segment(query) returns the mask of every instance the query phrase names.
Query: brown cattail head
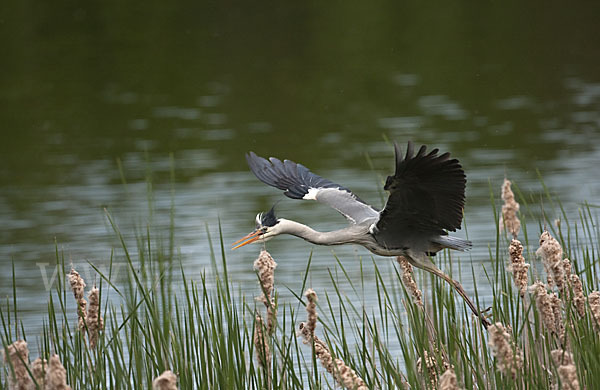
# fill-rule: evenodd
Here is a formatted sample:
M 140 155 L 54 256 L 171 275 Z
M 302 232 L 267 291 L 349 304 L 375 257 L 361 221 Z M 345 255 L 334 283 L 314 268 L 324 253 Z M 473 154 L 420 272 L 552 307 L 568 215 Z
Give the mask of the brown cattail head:
M 337 368 L 337 375 L 339 379 L 338 382 L 347 389 L 352 390 L 366 390 L 368 389 L 364 381 L 358 376 L 354 370 L 345 364 L 343 360 L 336 358 L 334 362 Z
M 580 388 L 572 354 L 561 349 L 551 350 L 551 355 L 552 359 L 557 367 L 557 369 L 561 383 L 563 389 L 575 390 L 579 390 Z
M 506 229 L 515 239 L 518 235 L 521 224 L 517 214 L 520 207 L 515 198 L 511 188 L 511 182 L 505 177 L 502 188 L 502 198 L 504 202 L 500 218 L 499 227 L 501 232 L 506 226 Z
M 563 270 L 564 277 L 567 281 L 569 280 L 572 273 L 572 268 L 571 261 L 567 258 L 566 258 L 562 260 Z
M 152 385 L 153 390 L 177 390 L 177 376 L 170 370 L 166 370 L 159 376 L 154 379 Z
M 560 338 L 560 340 L 566 341 L 565 338 L 566 334 L 565 333 L 565 329 L 562 316 L 562 302 L 557 293 L 549 293 L 550 301 L 552 308 L 554 321 L 555 323 L 554 328 L 557 334 Z
M 565 286 L 564 282 L 565 278 L 564 268 L 562 256 L 563 252 L 562 248 L 559 242 L 546 231 L 544 231 L 541 235 L 539 240 L 540 246 L 536 252 L 537 255 L 541 257 L 548 276 L 548 283 L 551 287 L 553 283 L 562 291 L 564 290 Z
M 308 302 L 306 307 L 307 315 L 307 322 L 305 325 L 307 331 L 310 335 L 314 336 L 318 318 L 318 315 L 316 310 L 317 296 L 315 290 L 308 288 L 305 293 Z
M 45 384 L 45 377 L 48 363 L 45 359 L 38 358 L 32 362 L 31 369 L 32 373 L 35 380 L 40 389 L 44 389 L 45 387 L 44 382 Z
M 273 296 L 274 282 L 274 271 L 277 265 L 277 264 L 271 256 L 266 250 L 261 250 L 259 256 L 254 263 L 254 268 L 258 273 L 260 285 L 261 285 L 262 293 L 258 299 L 267 307 L 267 334 L 272 335 L 275 327 L 276 309 Z
M 506 375 L 510 375 L 514 379 L 517 373 L 523 366 L 523 355 L 519 348 L 514 343 L 510 334 L 501 322 L 499 322 L 492 325 L 488 328 L 489 339 L 488 343 L 491 347 L 493 353 L 497 360 L 498 369 Z
M 596 291 L 592 291 L 588 296 L 588 303 L 590 308 L 590 312 L 592 319 L 594 328 L 598 333 L 600 330 L 600 292 Z
M 46 369 L 45 384 L 45 390 L 69 390 L 72 388 L 66 384 L 66 371 L 62 364 L 58 355 L 53 355 L 50 360 Z
M 315 335 L 315 330 L 318 316 L 316 310 L 317 295 L 314 290 L 309 289 L 305 292 L 308 302 L 306 307 L 308 320 L 299 324 L 299 333 L 303 338 L 304 343 L 313 345 L 315 356 L 320 360 L 323 367 L 333 376 L 337 383 L 349 389 L 364 390 L 368 389 L 364 381 L 357 375 L 355 371 L 344 363 L 344 361 L 338 358 L 334 359 L 327 345 Z
M 565 351 L 561 349 L 556 349 L 551 351 L 551 355 L 552 359 L 557 366 L 561 365 L 565 365 L 574 364 L 572 354 L 569 352 Z
M 547 329 L 552 332 L 557 333 L 554 311 L 554 307 L 552 301 L 552 299 L 545 286 L 542 282 L 538 281 L 529 287 L 530 294 L 531 292 L 535 298 L 536 306 L 544 324 Z
M 418 288 L 413 276 L 413 267 L 404 256 L 397 256 L 397 261 L 400 266 L 402 270 L 402 281 L 405 287 L 412 297 L 414 302 L 419 306 L 423 307 L 422 296 L 422 292 Z
M 452 368 L 448 368 L 441 376 L 439 382 L 439 390 L 459 390 L 458 381 L 455 373 Z
M 75 299 L 77 303 L 78 325 L 79 328 L 82 332 L 85 328 L 86 306 L 87 303 L 84 297 L 84 294 L 86 285 L 83 279 L 77 271 L 72 268 L 69 274 L 69 282 L 74 295 Z
M 254 263 L 254 268 L 258 273 L 259 279 L 263 293 L 260 298 L 260 299 L 267 307 L 272 304 L 271 298 L 274 284 L 274 271 L 277 265 L 277 264 L 271 256 L 266 250 L 262 250 Z
M 523 248 L 522 244 L 519 240 L 513 239 L 509 247 L 509 252 L 511 264 L 509 265 L 508 269 L 513 275 L 514 280 L 515 284 L 519 290 L 520 296 L 524 297 L 526 290 L 527 292 L 528 280 L 527 274 L 530 264 L 526 263 L 524 257 L 522 256 Z
M 572 289 L 573 295 L 573 302 L 579 316 L 583 317 L 585 314 L 585 297 L 583 291 L 583 287 L 580 279 L 577 274 L 570 274 L 570 281 Z
M 265 334 L 265 326 L 263 320 L 261 316 L 257 314 L 255 317 L 255 325 L 254 342 L 256 353 L 257 360 L 262 367 L 266 369 L 270 367 L 271 360 L 271 356 L 270 349 L 267 338 Z
M 559 366 L 557 370 L 561 381 L 562 389 L 571 390 L 580 390 L 580 385 L 578 380 L 577 373 L 575 365 L 570 365 L 563 365 Z
M 334 359 L 327 345 L 315 335 L 310 333 L 306 324 L 307 323 L 300 323 L 299 332 L 303 337 L 303 342 L 306 344 L 312 344 L 314 348 L 314 352 L 316 357 L 321 363 L 324 368 L 333 376 L 337 383 L 348 389 L 366 390 L 368 389 L 365 383 L 356 373 L 353 369 L 346 365 L 342 359 L 336 358 Z
M 437 388 L 438 380 L 436 367 L 437 367 L 436 361 L 435 357 L 430 355 L 426 350 L 423 350 L 424 356 L 423 358 L 419 357 L 416 362 L 417 370 L 421 375 L 424 375 L 426 369 L 430 382 L 430 386 L 427 387 Z
M 104 326 L 103 320 L 100 314 L 100 293 L 99 289 L 94 286 L 89 293 L 88 297 L 89 299 L 89 304 L 87 313 L 86 322 L 88 333 L 90 348 L 94 349 L 97 343 L 98 338 L 100 330 L 103 330 Z
M 21 390 L 28 390 L 34 388 L 34 384 L 28 372 L 27 367 L 29 363 L 29 353 L 26 340 L 19 340 L 7 346 L 6 350 L 3 349 L 4 361 L 12 367 L 9 368 L 10 376 L 10 389 Z

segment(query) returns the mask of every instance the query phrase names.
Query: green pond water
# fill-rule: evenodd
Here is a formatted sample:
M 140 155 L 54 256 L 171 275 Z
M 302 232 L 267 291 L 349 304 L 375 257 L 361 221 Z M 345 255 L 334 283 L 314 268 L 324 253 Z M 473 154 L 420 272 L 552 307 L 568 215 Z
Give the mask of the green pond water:
M 325 231 L 345 226 L 345 219 L 321 205 L 287 199 L 278 191 L 259 182 L 247 168 L 244 155 L 247 151 L 299 161 L 317 173 L 350 188 L 365 200 L 382 207 L 381 183 L 392 171 L 393 149 L 387 140 L 419 142 L 449 152 L 461 161 L 467 174 L 466 231 L 475 245 L 471 253 L 458 255 L 463 266 L 455 271 L 472 294 L 472 275 L 481 276 L 496 237 L 489 188 L 498 196 L 505 174 L 527 195 L 535 215 L 541 215 L 539 171 L 550 191 L 560 197 L 567 214 L 576 216 L 583 201 L 600 204 L 600 23 L 599 3 L 563 4 L 552 2 L 361 2 L 219 2 L 18 2 L 3 4 L 0 19 L 0 129 L 0 296 L 12 296 L 12 260 L 23 317 L 32 330 L 41 325 L 55 261 L 55 240 L 67 259 L 86 275 L 88 261 L 106 270 L 112 249 L 119 246 L 102 210 L 109 209 L 130 241 L 150 220 L 167 239 L 172 192 L 175 206 L 175 241 L 190 279 L 211 270 L 205 225 L 217 238 L 219 218 L 226 244 L 253 230 L 255 213 L 269 209 L 279 199 L 278 214 Z M 276 279 L 284 299 L 294 300 L 283 286 L 298 290 L 310 251 L 314 251 L 310 284 L 316 291 L 330 285 L 327 270 L 336 264 L 330 248 L 317 248 L 297 238 L 283 236 L 269 242 L 267 247 L 279 264 Z M 247 295 L 259 293 L 252 265 L 259 246 L 226 252 L 231 279 Z M 359 258 L 366 260 L 366 305 L 373 273 L 370 254 L 361 247 L 334 248 L 351 277 L 359 278 Z M 155 211 L 149 215 L 146 176 L 151 172 Z M 477 283 L 483 300 L 491 294 L 484 278 Z M 529 227 L 532 238 L 540 231 L 536 221 Z M 115 262 L 124 262 L 117 249 Z

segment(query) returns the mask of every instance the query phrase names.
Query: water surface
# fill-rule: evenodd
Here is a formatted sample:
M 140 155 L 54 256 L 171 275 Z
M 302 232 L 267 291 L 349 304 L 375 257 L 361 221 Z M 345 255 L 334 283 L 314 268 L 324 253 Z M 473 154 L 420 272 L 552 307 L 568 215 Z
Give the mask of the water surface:
M 185 2 L 136 5 L 123 2 L 42 4 L 27 1 L 5 6 L 11 17 L 0 20 L 0 44 L 4 52 L 0 75 L 0 120 L 3 136 L 0 145 L 0 295 L 12 296 L 11 266 L 14 261 L 17 291 L 27 327 L 40 327 L 57 244 L 68 262 L 84 269 L 88 261 L 105 268 L 117 243 L 103 210 L 109 210 L 130 240 L 148 224 L 168 227 L 172 193 L 175 207 L 175 241 L 190 278 L 210 270 L 206 227 L 217 238 L 219 219 L 226 244 L 252 230 L 256 212 L 267 210 L 278 200 L 278 214 L 326 231 L 345 226 L 344 218 L 320 205 L 290 200 L 258 181 L 246 168 L 244 155 L 248 150 L 301 162 L 315 172 L 354 190 L 362 199 L 382 207 L 381 183 L 392 171 L 393 149 L 387 140 L 420 142 L 450 152 L 462 162 L 468 177 L 466 216 L 468 236 L 476 245 L 470 253 L 459 255 L 463 267 L 459 273 L 468 291 L 472 293 L 472 272 L 481 276 L 495 238 L 489 188 L 498 196 L 503 176 L 512 178 L 527 196 L 535 215 L 542 214 L 540 173 L 549 189 L 561 198 L 567 213 L 574 216 L 583 201 L 599 204 L 600 186 L 600 54 L 597 4 L 557 6 L 551 4 L 441 3 L 434 7 L 389 1 L 365 4 L 306 2 L 296 4 L 229 2 Z M 314 251 L 310 285 L 318 291 L 329 287 L 327 270 L 336 264 L 330 248 L 314 247 L 294 237 L 280 237 L 267 245 L 279 264 L 276 277 L 281 293 L 292 301 L 284 286 L 297 289 L 310 252 Z M 259 247 L 226 252 L 231 279 L 246 294 L 258 293 L 252 264 Z M 359 277 L 359 258 L 371 261 L 368 251 L 352 246 L 334 248 L 352 277 Z M 148 212 L 148 176 L 152 182 L 153 215 Z M 479 281 L 480 297 L 490 297 L 489 285 Z M 367 281 L 374 274 L 371 264 L 364 268 Z

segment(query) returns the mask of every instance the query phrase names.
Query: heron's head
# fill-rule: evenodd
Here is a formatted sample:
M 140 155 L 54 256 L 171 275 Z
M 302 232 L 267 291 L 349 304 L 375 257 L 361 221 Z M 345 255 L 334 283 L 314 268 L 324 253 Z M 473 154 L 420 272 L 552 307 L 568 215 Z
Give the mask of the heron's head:
M 254 231 L 232 244 L 235 246 L 231 249 L 236 249 L 243 246 L 257 241 L 264 242 L 279 234 L 278 228 L 278 224 L 280 220 L 276 217 L 274 208 L 276 207 L 274 205 L 269 212 L 256 214 L 256 227 Z

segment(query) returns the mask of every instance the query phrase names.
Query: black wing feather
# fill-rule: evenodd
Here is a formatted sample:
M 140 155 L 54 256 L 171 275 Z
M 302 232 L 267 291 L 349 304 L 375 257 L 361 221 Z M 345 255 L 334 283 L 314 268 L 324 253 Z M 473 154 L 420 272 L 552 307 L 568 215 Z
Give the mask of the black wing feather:
M 463 170 L 458 160 L 450 158 L 450 153 L 438 155 L 439 149 L 434 149 L 428 153 L 425 145 L 421 146 L 415 156 L 413 143 L 409 141 L 406 154 L 403 159 L 399 146 L 395 144 L 396 169 L 394 175 L 388 177 L 384 189 L 390 192 L 389 198 L 377 224 L 377 239 L 391 247 L 405 236 L 446 235 L 446 230 L 453 231 L 460 228 L 462 220 L 465 197 L 466 178 Z

